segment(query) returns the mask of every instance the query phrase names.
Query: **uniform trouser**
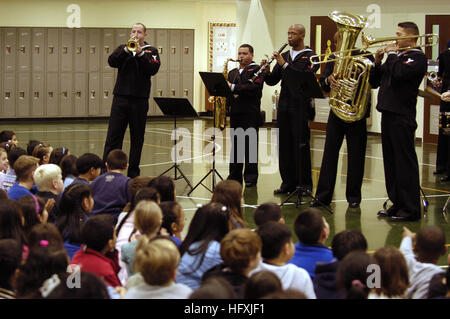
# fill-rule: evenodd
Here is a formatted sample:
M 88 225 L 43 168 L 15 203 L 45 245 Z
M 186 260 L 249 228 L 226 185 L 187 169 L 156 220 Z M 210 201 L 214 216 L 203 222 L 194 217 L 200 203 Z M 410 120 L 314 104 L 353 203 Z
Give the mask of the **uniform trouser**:
M 239 115 L 232 115 L 230 119 L 231 135 L 231 148 L 229 170 L 229 174 L 228 179 L 235 180 L 242 184 L 243 178 L 246 183 L 257 183 L 258 177 L 258 130 L 257 121 L 259 114 L 253 116 L 245 114 Z M 241 173 L 244 169 L 244 174 Z
M 347 144 L 347 169 L 346 198 L 349 203 L 361 203 L 361 187 L 363 181 L 367 136 L 366 118 L 350 123 L 345 122 L 337 117 L 334 113 L 330 111 L 326 131 L 326 138 L 319 179 L 316 193 L 316 197 L 325 204 L 329 204 L 332 199 L 336 181 L 339 153 L 345 135 Z
M 297 108 L 287 108 L 279 109 L 277 115 L 277 120 L 279 131 L 279 168 L 282 181 L 281 188 L 292 190 L 299 186 L 306 189 L 312 190 L 311 162 L 310 147 L 310 131 L 308 123 L 308 116 L 305 108 L 303 105 Z
M 106 141 L 104 149 L 103 160 L 105 161 L 109 152 L 115 149 L 122 149 L 124 136 L 127 127 L 129 124 L 130 132 L 130 144 L 128 176 L 132 178 L 140 175 L 140 170 L 139 166 L 144 139 L 147 114 L 149 106 L 148 104 L 148 100 L 144 98 L 139 98 L 119 96 L 114 96 L 112 104 Z
M 444 134 L 443 133 L 442 129 L 439 129 L 438 142 L 437 148 L 436 167 L 436 171 L 440 172 L 444 172 L 448 175 L 450 175 L 450 171 L 447 168 L 449 159 L 448 154 L 450 151 L 448 148 L 448 142 L 449 136 Z M 450 102 L 445 102 L 441 100 L 440 105 L 440 112 L 450 112 Z M 446 124 L 450 127 L 450 123 Z
M 421 209 L 420 202 L 420 187 L 418 162 L 414 144 L 415 132 L 417 125 L 414 119 L 408 118 L 407 116 L 383 111 L 381 125 L 383 158 L 386 188 L 389 198 L 394 206 L 397 216 L 416 218 L 420 218 Z

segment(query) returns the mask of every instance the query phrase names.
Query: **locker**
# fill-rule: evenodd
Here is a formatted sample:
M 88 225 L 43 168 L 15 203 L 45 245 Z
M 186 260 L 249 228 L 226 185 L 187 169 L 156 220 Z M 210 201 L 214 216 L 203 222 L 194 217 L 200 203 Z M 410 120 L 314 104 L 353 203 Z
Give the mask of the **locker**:
M 100 89 L 100 74 L 98 73 L 89 73 L 88 84 L 88 112 L 89 116 L 100 116 L 100 101 L 99 97 Z
M 167 72 L 168 70 L 168 65 L 169 61 L 168 54 L 168 30 L 162 29 L 157 29 L 156 32 L 156 48 L 158 49 L 160 58 L 161 64 L 158 74 L 162 72 Z
M 31 69 L 31 49 L 30 51 L 31 43 L 31 28 L 18 28 L 17 31 L 18 38 L 17 57 L 17 67 L 19 72 L 29 72 Z
M 30 51 L 31 51 L 32 71 L 35 72 L 45 72 L 45 46 L 46 30 L 43 28 L 32 28 L 32 37 Z
M 4 73 L 3 77 L 2 103 L 3 105 L 2 116 L 4 118 L 14 118 L 16 113 L 15 109 L 16 97 L 16 92 L 15 73 Z
M 111 107 L 113 98 L 113 93 L 115 82 L 114 72 L 107 72 L 103 73 L 102 74 L 102 81 L 101 102 L 101 108 L 100 112 L 102 116 L 109 116 L 110 114 Z
M 74 29 L 65 29 L 65 28 L 61 30 L 61 37 L 60 60 L 61 63 L 60 68 L 61 72 L 73 72 L 73 68 L 74 34 Z
M 182 97 L 181 90 L 181 74 L 178 72 L 170 72 L 169 75 L 169 84 L 168 97 L 175 97 L 177 98 Z
M 105 72 L 109 72 L 113 69 L 109 66 L 108 62 L 108 58 L 114 50 L 115 49 L 114 42 L 114 29 L 104 29 L 103 32 L 103 46 L 101 58 L 102 71 Z
M 130 38 L 130 34 L 131 28 L 123 28 L 119 29 L 115 29 L 115 42 L 114 49 L 121 45 L 125 45 L 129 39 Z
M 88 89 L 87 75 L 86 71 L 81 73 L 75 73 L 74 78 L 74 88 L 73 92 L 74 106 L 74 116 L 79 117 L 85 117 L 88 115 L 87 108 L 87 97 L 86 93 Z
M 168 51 L 169 59 L 169 68 L 170 72 L 178 72 L 180 71 L 181 63 L 181 52 L 182 54 L 181 45 L 181 30 L 169 30 L 169 49 L 168 47 L 169 53 Z
M 44 110 L 45 88 L 45 78 L 44 73 L 32 73 L 32 80 L 30 96 L 31 100 L 31 108 L 30 113 L 31 117 L 39 117 L 39 118 L 44 116 Z
M 181 47 L 182 53 L 182 71 L 185 72 L 193 72 L 194 70 L 194 30 L 182 30 L 182 49 Z
M 100 51 L 102 47 L 102 42 L 100 39 L 100 29 L 89 29 L 88 32 L 88 71 L 91 72 L 99 72 L 100 70 Z
M 60 111 L 59 115 L 64 117 L 68 117 L 73 116 L 73 93 L 72 95 L 73 89 L 73 73 L 60 73 Z
M 58 73 L 53 72 L 51 73 L 48 72 L 46 75 L 46 98 L 45 96 L 46 115 L 48 117 L 55 117 L 59 115 L 59 80 Z
M 49 28 L 47 34 L 47 49 L 45 53 L 46 55 L 46 62 L 47 72 L 58 72 L 59 70 L 59 47 L 60 49 L 59 40 L 59 31 L 61 30 L 54 28 Z
M 186 98 L 190 101 L 191 104 L 193 104 L 193 73 L 191 72 L 183 72 L 182 75 L 182 88 L 181 97 Z
M 30 103 L 30 95 L 31 75 L 28 71 L 27 73 L 17 73 L 17 98 L 16 107 L 17 113 L 16 111 L 16 116 L 22 118 L 29 117 L 30 113 L 29 107 Z
M 148 44 L 156 48 L 156 29 L 151 29 L 147 28 L 147 32 L 146 30 L 147 36 L 145 40 Z
M 17 29 L 15 28 L 5 28 L 3 33 L 4 39 L 4 66 L 3 68 L 4 72 L 15 72 L 16 70 L 15 66 L 16 60 L 16 35 Z
M 6 49 L 6 47 L 4 45 L 4 32 L 3 28 L 0 28 L 0 72 L 4 72 L 4 52 Z M 0 92 L 2 88 L 2 80 L 0 77 Z
M 87 29 L 75 29 L 74 34 L 74 72 L 86 72 L 87 70 Z
M 155 86 L 155 91 L 154 89 L 153 96 L 156 97 L 170 97 L 169 93 L 168 84 L 168 73 L 166 72 L 158 72 L 156 77 L 152 77 L 152 86 Z M 151 115 L 162 115 L 162 113 L 158 106 L 155 105 L 154 112 L 155 113 Z

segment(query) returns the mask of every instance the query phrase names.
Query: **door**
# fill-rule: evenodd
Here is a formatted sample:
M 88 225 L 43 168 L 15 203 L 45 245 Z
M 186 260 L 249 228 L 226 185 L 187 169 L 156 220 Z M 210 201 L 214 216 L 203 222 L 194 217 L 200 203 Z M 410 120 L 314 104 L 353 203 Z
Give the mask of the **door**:
M 439 34 L 439 45 L 431 47 L 427 47 L 425 50 L 426 55 L 429 60 L 436 60 L 440 52 L 447 49 L 446 46 L 447 41 L 450 40 L 450 15 L 426 15 L 425 27 L 426 27 L 425 33 L 435 33 Z M 424 105 L 424 143 L 437 143 L 438 135 L 439 109 L 440 99 L 436 97 L 431 98 L 425 98 Z
M 337 30 L 336 23 L 327 16 L 312 16 L 310 19 L 311 30 L 310 31 L 310 47 L 317 54 L 324 54 L 335 50 L 333 43 L 333 36 Z M 326 130 L 326 125 L 330 108 L 328 104 L 328 99 L 315 99 L 316 114 L 315 121 L 310 124 L 310 129 Z M 316 73 L 317 78 L 319 78 L 321 73 L 324 69 L 325 64 L 322 64 L 320 69 Z

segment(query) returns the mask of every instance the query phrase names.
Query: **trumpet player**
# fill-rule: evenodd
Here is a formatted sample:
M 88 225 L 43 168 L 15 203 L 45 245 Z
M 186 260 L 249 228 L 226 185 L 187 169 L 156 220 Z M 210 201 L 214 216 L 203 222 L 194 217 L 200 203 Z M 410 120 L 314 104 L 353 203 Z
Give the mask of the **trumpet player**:
M 254 54 L 254 50 L 252 46 L 248 44 L 242 44 L 238 50 L 238 57 L 239 67 L 231 70 L 228 74 L 228 79 L 231 90 L 234 94 L 234 98 L 228 99 L 231 103 L 230 123 L 231 133 L 231 142 L 232 148 L 231 152 L 228 179 L 236 180 L 242 184 L 244 179 L 246 187 L 251 187 L 256 186 L 258 178 L 258 128 L 263 124 L 261 116 L 260 108 L 263 84 L 263 79 L 261 76 L 252 82 L 249 81 L 260 68 L 253 60 Z
M 266 68 L 265 83 L 272 86 L 281 81 L 281 88 L 277 118 L 279 133 L 279 168 L 282 181 L 280 188 L 274 190 L 274 194 L 287 194 L 298 188 L 307 191 L 312 191 L 312 186 L 310 144 L 310 131 L 308 121 L 313 120 L 315 113 L 310 98 L 305 97 L 301 88 L 292 81 L 303 72 L 317 72 L 319 65 L 311 66 L 310 57 L 316 54 L 304 44 L 305 28 L 302 24 L 294 24 L 288 28 L 288 44 L 292 47 L 290 51 L 272 53 L 277 62 L 270 74 Z M 303 196 L 303 190 L 298 196 Z
M 442 97 L 440 103 L 440 113 L 450 112 L 450 101 L 446 101 L 446 97 L 450 94 L 445 92 L 450 91 L 450 38 L 447 42 L 447 48 L 441 52 L 438 58 L 439 62 L 438 79 L 440 78 L 437 85 L 441 87 Z M 436 164 L 436 169 L 435 174 L 446 174 L 441 179 L 441 181 L 450 181 L 450 158 L 449 154 L 450 150 L 448 146 L 450 136 L 443 134 L 443 130 L 439 128 Z M 450 126 L 444 113 L 441 118 L 445 118 L 444 123 L 445 121 L 446 126 Z
M 375 66 L 372 70 L 370 81 L 373 89 L 379 87 L 377 109 L 382 115 L 381 124 L 382 146 L 386 188 L 388 196 L 393 205 L 388 210 L 383 210 L 378 213 L 378 217 L 390 217 L 391 221 L 418 221 L 421 217 L 419 171 L 418 162 L 414 143 L 416 126 L 416 106 L 419 86 L 427 70 L 427 58 L 421 49 L 417 47 L 417 39 L 419 32 L 417 25 L 413 22 L 403 22 L 398 24 L 396 33 L 397 41 L 376 52 L 375 57 Z M 388 57 L 382 65 L 382 60 L 386 52 Z
M 160 67 L 160 61 L 158 50 L 145 42 L 146 35 L 146 27 L 141 23 L 135 23 L 131 29 L 129 46 L 123 44 L 116 48 L 114 52 L 108 57 L 108 62 L 111 67 L 118 69 L 117 78 L 113 93 L 114 95 L 111 110 L 107 134 L 104 149 L 103 158 L 104 162 L 109 152 L 115 149 L 122 149 L 123 140 L 126 129 L 129 124 L 130 128 L 130 142 L 128 177 L 132 178 L 140 175 L 140 170 L 139 166 L 144 138 L 147 115 L 149 107 L 148 101 L 151 87 L 151 77 L 157 73 Z

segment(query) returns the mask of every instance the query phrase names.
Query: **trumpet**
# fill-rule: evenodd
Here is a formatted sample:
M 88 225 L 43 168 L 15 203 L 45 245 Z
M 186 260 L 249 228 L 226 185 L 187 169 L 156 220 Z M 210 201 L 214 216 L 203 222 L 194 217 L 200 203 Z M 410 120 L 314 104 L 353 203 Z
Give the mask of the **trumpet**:
M 273 56 L 262 66 L 261 67 L 254 75 L 249 81 L 252 83 L 257 79 L 260 75 L 271 63 L 275 58 L 275 56 Z M 288 44 L 289 43 L 284 43 L 281 48 L 276 52 L 281 53 Z
M 431 33 L 429 34 L 402 36 L 387 37 L 383 38 L 373 38 L 362 31 L 361 39 L 363 46 L 362 51 L 369 49 L 367 48 L 385 47 L 390 44 L 394 43 L 400 39 L 411 39 L 416 38 L 421 40 L 421 42 L 426 42 L 414 47 L 425 47 L 437 45 L 439 42 L 439 35 Z M 325 63 L 338 61 L 342 59 L 350 59 L 372 55 L 375 54 L 371 52 L 367 52 L 362 54 L 354 55 L 347 54 L 356 51 L 361 51 L 361 48 L 353 48 L 351 49 L 332 52 L 331 54 L 320 54 L 311 56 L 310 60 L 313 65 L 317 64 L 321 64 Z M 332 54 L 336 57 L 335 58 L 326 60 L 321 58 Z M 407 50 L 413 47 L 403 47 L 398 50 Z
M 135 52 L 139 46 L 139 43 L 137 39 L 133 37 L 134 38 L 130 38 L 127 43 L 126 46 L 129 52 Z

